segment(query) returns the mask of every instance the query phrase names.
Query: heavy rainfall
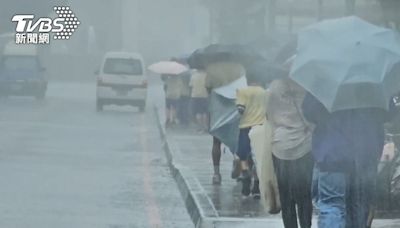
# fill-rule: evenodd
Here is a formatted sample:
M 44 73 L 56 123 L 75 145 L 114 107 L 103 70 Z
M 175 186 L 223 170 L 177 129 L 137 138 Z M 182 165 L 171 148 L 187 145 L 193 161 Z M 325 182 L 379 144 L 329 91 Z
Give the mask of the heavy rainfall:
M 391 0 L 86 0 L 0 0 L 0 228 L 68 228 L 91 227 L 114 228 L 206 228 L 210 227 L 289 228 L 400 228 L 400 127 L 400 1 Z

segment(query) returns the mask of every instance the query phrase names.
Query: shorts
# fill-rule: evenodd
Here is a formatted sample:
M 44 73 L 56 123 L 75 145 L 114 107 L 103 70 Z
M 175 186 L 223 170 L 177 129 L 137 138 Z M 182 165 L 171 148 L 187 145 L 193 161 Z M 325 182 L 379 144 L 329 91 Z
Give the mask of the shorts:
M 240 129 L 239 136 L 238 145 L 238 149 L 237 154 L 241 161 L 246 161 L 250 159 L 251 157 L 251 146 L 250 142 L 249 133 L 251 129 L 251 127 L 247 128 Z
M 197 115 L 198 114 L 207 114 L 208 112 L 208 99 L 206 98 L 192 98 L 192 106 L 193 114 Z
M 179 107 L 179 99 L 173 99 L 167 98 L 166 101 L 166 108 L 169 109 L 173 108 L 176 109 Z

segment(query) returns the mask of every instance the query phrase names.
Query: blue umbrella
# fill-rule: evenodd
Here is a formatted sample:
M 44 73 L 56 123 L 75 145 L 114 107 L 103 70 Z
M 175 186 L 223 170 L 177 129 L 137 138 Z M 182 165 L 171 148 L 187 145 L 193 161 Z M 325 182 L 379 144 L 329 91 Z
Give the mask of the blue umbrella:
M 397 32 L 370 24 L 357 17 L 347 17 L 339 19 L 327 20 L 308 27 L 300 32 L 298 38 L 298 51 L 292 67 L 290 77 L 316 97 L 330 112 L 341 110 L 360 108 L 376 108 L 389 109 L 389 99 L 400 90 L 400 43 L 400 38 Z
M 243 88 L 247 86 L 246 79 L 243 77 L 227 85 L 213 90 L 210 96 L 210 102 L 209 106 L 210 114 L 210 134 L 217 138 L 229 148 L 231 152 L 235 153 L 237 149 L 239 132 L 239 128 L 240 114 L 238 113 L 235 101 L 236 97 L 236 93 L 237 89 Z

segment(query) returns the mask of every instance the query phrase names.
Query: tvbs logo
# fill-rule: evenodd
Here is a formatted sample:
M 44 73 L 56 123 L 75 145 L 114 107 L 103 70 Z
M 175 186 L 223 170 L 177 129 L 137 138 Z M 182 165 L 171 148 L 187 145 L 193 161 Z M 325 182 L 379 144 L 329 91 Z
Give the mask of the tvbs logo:
M 58 6 L 53 8 L 58 17 L 54 18 L 45 17 L 37 18 L 33 15 L 28 14 L 14 15 L 11 21 L 16 23 L 16 36 L 15 38 L 16 44 L 46 44 L 50 43 L 51 34 L 54 40 L 68 40 L 73 34 L 78 27 L 80 22 L 73 12 L 69 7 L 62 6 Z
M 52 32 L 61 32 L 64 28 L 64 19 L 60 18 L 53 20 L 50 18 L 41 18 L 34 23 L 34 15 L 15 15 L 12 19 L 13 22 L 17 22 L 16 31 L 17 33 L 30 32 L 34 32 L 37 28 L 39 33 L 47 32 L 45 33 Z

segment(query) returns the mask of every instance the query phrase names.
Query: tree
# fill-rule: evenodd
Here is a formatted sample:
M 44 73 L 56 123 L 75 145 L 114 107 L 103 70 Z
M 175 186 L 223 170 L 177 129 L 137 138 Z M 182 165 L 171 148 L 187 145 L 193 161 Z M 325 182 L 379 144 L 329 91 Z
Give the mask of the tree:
M 345 14 L 347 16 L 353 15 L 355 14 L 355 10 L 356 0 L 345 0 L 346 7 Z
M 254 0 L 250 1 L 244 0 L 199 0 L 201 4 L 207 7 L 210 11 L 211 25 L 211 33 L 216 37 L 218 42 L 229 43 L 248 43 L 265 34 L 265 28 L 266 6 L 267 0 Z
M 396 0 L 379 0 L 379 2 L 381 6 L 384 17 L 385 22 L 387 26 L 392 27 L 394 27 L 394 29 L 400 30 L 400 16 L 399 12 L 400 8 L 400 1 Z
M 276 0 L 269 0 L 268 3 L 267 9 L 268 11 L 268 28 L 270 32 L 271 32 L 275 31 L 276 25 Z
M 355 14 L 356 2 L 356 0 L 344 0 L 345 2 L 345 14 L 346 16 L 350 16 Z M 317 0 L 317 8 L 318 6 L 317 12 L 317 16 L 318 20 L 322 20 L 324 17 L 324 0 Z
M 318 0 L 318 8 L 317 12 L 318 12 L 317 14 L 318 20 L 322 20 L 324 18 L 323 7 L 323 0 Z

